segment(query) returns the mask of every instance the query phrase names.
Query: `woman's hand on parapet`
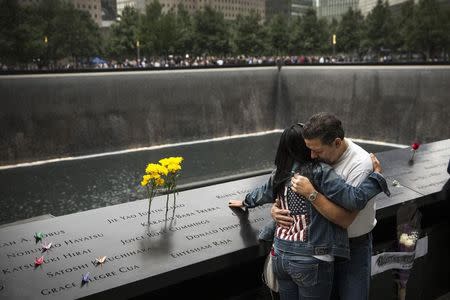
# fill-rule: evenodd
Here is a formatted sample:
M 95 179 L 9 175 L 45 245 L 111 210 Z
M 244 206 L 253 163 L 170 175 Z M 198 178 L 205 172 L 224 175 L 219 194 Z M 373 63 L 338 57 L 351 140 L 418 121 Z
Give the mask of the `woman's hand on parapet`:
M 279 199 L 277 198 L 271 209 L 271 215 L 278 225 L 284 228 L 288 228 L 292 225 L 294 220 L 293 219 L 291 215 L 290 217 L 290 211 L 285 209 L 281 209 L 281 204 Z
M 229 207 L 235 207 L 242 208 L 244 207 L 243 200 L 230 200 L 229 203 Z
M 373 153 L 370 153 L 370 156 L 372 160 L 373 167 L 373 171 L 381 174 L 382 173 L 382 169 L 381 164 L 377 158 Z

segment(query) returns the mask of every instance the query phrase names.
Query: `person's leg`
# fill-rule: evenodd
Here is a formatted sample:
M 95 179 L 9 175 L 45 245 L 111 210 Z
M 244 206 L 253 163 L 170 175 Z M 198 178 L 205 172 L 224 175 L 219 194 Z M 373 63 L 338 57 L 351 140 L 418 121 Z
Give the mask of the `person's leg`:
M 334 263 L 322 261 L 312 257 L 297 257 L 275 256 L 274 271 L 278 279 L 280 299 L 284 300 L 305 299 L 328 300 L 330 296 L 333 278 L 333 269 Z
M 294 282 L 298 285 L 298 289 L 300 297 L 299 299 L 303 299 L 328 300 L 330 297 L 334 273 L 334 263 L 317 260 L 313 262 L 291 261 L 290 267 L 291 276 Z
M 283 257 L 279 255 L 272 256 L 273 271 L 278 281 L 278 291 L 280 300 L 299 300 L 298 288 L 296 284 L 292 280 L 290 276 L 286 271 L 284 266 L 288 263 Z
M 335 276 L 334 280 L 335 284 L 333 288 L 332 297 L 331 299 L 352 300 L 363 300 L 369 298 L 369 293 L 371 273 L 372 238 L 372 234 L 370 233 L 362 238 L 350 239 L 350 252 L 351 260 L 349 261 L 335 263 Z
M 339 280 L 340 276 L 339 275 L 340 267 L 342 263 L 340 262 L 335 262 L 334 267 L 334 275 L 333 280 L 331 293 L 330 298 L 332 300 L 339 300 Z

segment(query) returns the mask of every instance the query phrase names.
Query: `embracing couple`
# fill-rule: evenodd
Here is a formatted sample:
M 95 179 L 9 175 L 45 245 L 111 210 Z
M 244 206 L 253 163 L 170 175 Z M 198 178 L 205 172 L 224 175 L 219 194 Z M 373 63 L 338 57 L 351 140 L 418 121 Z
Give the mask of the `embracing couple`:
M 272 257 L 273 270 L 278 280 L 280 299 L 327 299 L 356 300 L 368 299 L 371 270 L 372 237 L 371 232 L 376 223 L 374 196 L 381 192 L 389 193 L 385 180 L 381 174 L 381 166 L 376 157 L 344 137 L 344 131 L 340 120 L 334 115 L 327 113 L 320 113 L 313 116 L 304 124 L 299 123 L 286 128 L 281 136 L 275 159 L 275 169 L 267 183 L 247 194 L 244 201 L 230 200 L 230 207 L 246 207 L 250 208 L 267 203 L 274 203 L 271 212 L 274 220 L 273 225 L 264 227 L 260 235 L 260 239 L 273 240 Z

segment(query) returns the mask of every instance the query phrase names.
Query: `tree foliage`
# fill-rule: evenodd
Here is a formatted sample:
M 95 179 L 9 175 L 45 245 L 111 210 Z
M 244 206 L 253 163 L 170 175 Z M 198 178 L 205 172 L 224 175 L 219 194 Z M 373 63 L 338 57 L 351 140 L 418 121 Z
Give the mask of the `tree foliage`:
M 261 55 L 264 50 L 264 38 L 263 27 L 261 23 L 261 16 L 257 12 L 253 11 L 248 15 L 246 16 L 237 15 L 236 24 L 233 36 L 235 47 L 235 52 L 239 54 L 256 55 Z
M 303 17 L 296 17 L 291 24 L 291 33 L 289 46 L 290 54 L 297 53 L 311 54 L 315 53 L 318 54 L 323 53 L 330 48 L 330 36 L 326 19 L 318 19 L 314 9 L 308 9 Z
M 269 51 L 274 55 L 283 55 L 287 53 L 288 46 L 289 42 L 289 35 L 285 33 L 287 32 L 288 24 L 287 19 L 282 15 L 278 14 L 273 16 L 267 25 L 268 45 Z
M 448 19 L 449 13 L 440 9 L 436 0 L 420 0 L 417 9 L 414 11 L 416 24 L 414 28 L 415 48 L 425 52 L 428 58 L 431 56 L 448 47 L 449 43 L 449 21 Z
M 418 4 L 411 0 L 402 4 L 400 13 L 394 17 L 388 3 L 379 0 L 373 10 L 364 18 L 359 11 L 349 9 L 338 22 L 335 18 L 330 24 L 324 19 L 318 18 L 314 9 L 309 9 L 300 17 L 287 17 L 283 15 L 275 15 L 268 20 L 263 20 L 256 11 L 246 15 L 238 15 L 234 22 L 225 20 L 223 14 L 207 6 L 193 14 L 189 14 L 182 4 L 165 12 L 158 0 L 153 0 L 147 4 L 144 12 L 138 12 L 135 8 L 125 7 L 119 19 L 107 31 L 107 35 L 101 35 L 100 30 L 87 13 L 76 9 L 70 2 L 57 0 L 42 0 L 31 5 L 23 6 L 18 5 L 18 0 L 0 0 L 0 63 L 19 66 L 26 66 L 32 62 L 42 66 L 53 65 L 60 61 L 69 59 L 76 63 L 86 62 L 89 58 L 104 53 L 106 58 L 122 61 L 126 59 L 135 59 L 139 49 L 141 57 L 148 56 L 188 55 L 193 56 L 207 55 L 224 56 L 231 54 L 240 55 L 327 55 L 333 53 L 332 35 L 336 33 L 337 41 L 335 49 L 339 53 L 362 56 L 366 51 L 380 55 L 392 51 L 412 53 L 422 52 L 427 57 L 447 57 L 450 45 L 450 9 L 446 9 L 435 0 L 419 0 Z
M 137 42 L 141 43 L 142 41 L 139 40 L 138 32 L 139 20 L 139 15 L 135 8 L 130 7 L 126 6 L 121 15 L 119 20 L 111 26 L 111 34 L 108 43 L 107 47 L 108 57 L 112 57 L 121 60 L 128 58 L 133 57 L 136 53 Z
M 193 29 L 192 20 L 188 12 L 182 4 L 179 4 L 177 11 L 176 19 L 177 35 L 177 39 L 174 46 L 176 50 L 179 54 L 187 54 L 192 53 L 194 46 L 194 34 Z
M 0 3 L 0 62 L 19 65 L 24 64 L 40 57 L 44 52 L 45 47 L 43 26 L 38 17 L 36 10 L 33 10 L 28 7 L 24 8 L 20 8 L 16 0 L 2 0 Z
M 162 5 L 156 0 L 146 6 L 146 10 L 145 14 L 141 16 L 139 26 L 139 35 L 142 42 L 142 50 L 149 55 L 161 55 L 162 53 L 161 39 L 162 29 Z
M 55 40 L 51 44 L 53 51 L 52 59 L 61 59 L 65 57 L 71 57 L 75 64 L 81 63 L 82 59 L 87 59 L 92 56 L 98 55 L 100 50 L 98 41 L 101 40 L 98 27 L 93 21 L 87 12 L 76 10 L 71 3 L 67 3 L 63 2 L 63 6 L 60 12 L 53 18 L 52 22 L 57 26 L 58 30 L 52 33 L 51 38 Z
M 0 26 L 0 62 L 5 62 L 15 65 L 24 65 L 34 62 L 42 66 L 55 64 L 57 60 L 64 58 L 71 58 L 75 61 L 82 58 L 88 58 L 99 51 L 99 40 L 101 40 L 98 27 L 87 13 L 75 9 L 71 3 L 57 0 L 42 0 L 37 4 L 21 7 L 16 0 L 0 0 L 1 21 Z
M 223 14 L 210 8 L 208 5 L 204 10 L 196 12 L 193 17 L 194 45 L 194 52 L 198 54 L 219 55 L 225 55 L 229 53 L 231 49 L 230 47 L 228 25 L 225 21 Z
M 378 0 L 376 5 L 373 9 L 368 15 L 366 19 L 366 34 L 365 32 L 366 40 L 366 46 L 370 49 L 379 54 L 387 50 L 391 50 L 395 43 L 395 28 L 393 20 L 389 6 L 387 2 L 382 3 L 382 0 Z
M 342 17 L 341 21 L 338 25 L 336 33 L 337 37 L 336 47 L 339 52 L 348 53 L 359 53 L 363 36 L 364 24 L 364 19 L 360 11 L 355 11 L 350 8 Z
M 414 0 L 408 0 L 402 4 L 401 9 L 401 14 L 397 26 L 398 24 L 399 35 L 401 39 L 401 47 L 400 45 L 401 50 L 409 52 L 413 51 L 417 43 L 416 18 L 417 17 L 416 8 L 414 4 Z

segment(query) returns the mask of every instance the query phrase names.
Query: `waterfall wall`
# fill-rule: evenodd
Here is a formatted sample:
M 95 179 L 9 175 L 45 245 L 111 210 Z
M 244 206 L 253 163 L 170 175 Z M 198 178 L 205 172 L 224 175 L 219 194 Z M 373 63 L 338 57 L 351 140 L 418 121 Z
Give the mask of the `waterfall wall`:
M 300 67 L 283 67 L 280 72 L 276 67 L 192 70 L 30 75 L 14 75 L 0 76 L 1 109 L 0 114 L 0 165 L 5 165 L 51 158 L 91 154 L 132 148 L 258 132 L 284 127 L 298 121 L 305 121 L 312 114 L 321 111 L 333 112 L 342 119 L 349 137 L 408 144 L 416 137 L 425 143 L 450 138 L 449 106 L 450 84 L 450 66 L 311 66 Z

